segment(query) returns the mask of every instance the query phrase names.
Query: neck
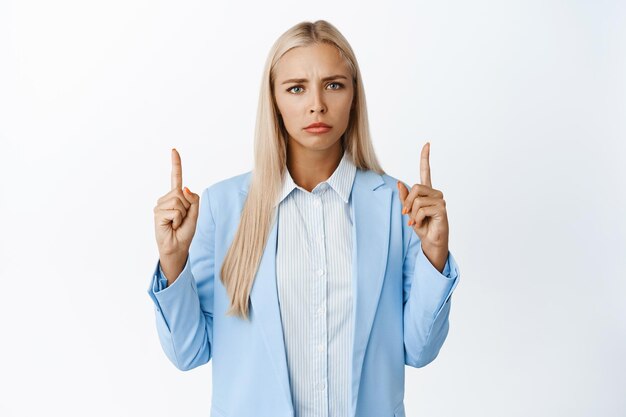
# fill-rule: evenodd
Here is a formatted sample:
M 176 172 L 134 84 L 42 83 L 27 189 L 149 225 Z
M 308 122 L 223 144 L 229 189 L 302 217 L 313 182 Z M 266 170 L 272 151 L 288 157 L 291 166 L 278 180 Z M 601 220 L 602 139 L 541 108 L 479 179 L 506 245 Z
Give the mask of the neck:
M 294 141 L 290 139 L 288 143 L 287 152 L 287 168 L 295 183 L 310 192 L 320 183 L 328 179 L 336 169 L 340 162 L 344 151 L 340 139 L 330 148 L 322 150 L 313 150 L 302 147 Z

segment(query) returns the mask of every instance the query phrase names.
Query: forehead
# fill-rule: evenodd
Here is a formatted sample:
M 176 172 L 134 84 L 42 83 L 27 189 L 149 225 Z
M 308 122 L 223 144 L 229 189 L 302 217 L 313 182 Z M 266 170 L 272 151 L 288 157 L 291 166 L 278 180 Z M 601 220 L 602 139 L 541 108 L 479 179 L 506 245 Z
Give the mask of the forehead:
M 335 46 L 323 43 L 306 46 L 293 48 L 284 54 L 277 63 L 276 68 L 276 79 L 279 80 L 289 78 L 306 78 L 316 76 L 323 77 L 327 75 L 340 73 L 349 76 L 350 72 L 347 64 L 340 54 L 339 50 Z

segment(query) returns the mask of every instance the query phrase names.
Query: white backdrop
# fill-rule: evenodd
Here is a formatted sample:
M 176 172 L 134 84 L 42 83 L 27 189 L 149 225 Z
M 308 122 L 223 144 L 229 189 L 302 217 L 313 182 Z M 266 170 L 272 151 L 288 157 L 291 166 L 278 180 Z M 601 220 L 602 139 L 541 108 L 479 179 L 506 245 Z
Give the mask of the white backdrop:
M 198 195 L 207 185 L 252 169 L 252 139 L 262 68 L 270 46 L 281 33 L 302 20 L 326 19 L 339 28 L 353 46 L 362 70 L 375 148 L 386 172 L 411 184 L 419 181 L 419 151 L 430 140 L 433 187 L 444 191 L 450 224 L 450 246 L 463 274 L 453 297 L 449 336 L 436 361 L 421 369 L 407 367 L 406 406 L 407 416 L 626 416 L 626 186 L 626 3 L 618 1 L 414 1 L 365 4 L 356 1 L 300 3 L 280 1 L 220 4 L 206 1 L 0 1 L 0 216 L 3 226 L 0 235 L 0 416 L 209 416 L 212 363 L 185 373 L 176 369 L 161 350 L 155 328 L 153 307 L 146 291 L 157 257 L 152 208 L 170 186 L 170 148 L 177 147 L 183 160 L 183 183 Z

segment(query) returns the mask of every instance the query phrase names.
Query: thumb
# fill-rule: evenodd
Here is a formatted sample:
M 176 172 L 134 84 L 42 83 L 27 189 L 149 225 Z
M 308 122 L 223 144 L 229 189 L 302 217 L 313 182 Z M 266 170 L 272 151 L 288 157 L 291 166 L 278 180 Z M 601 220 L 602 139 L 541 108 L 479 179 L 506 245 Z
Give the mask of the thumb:
M 198 217 L 200 197 L 198 194 L 192 193 L 186 186 L 183 193 L 185 197 L 190 204 L 190 206 L 187 211 L 187 216 L 191 216 L 191 218 L 196 219 Z
M 404 204 L 404 202 L 409 193 L 409 191 L 407 187 L 405 186 L 403 182 L 399 181 L 397 183 L 399 191 L 398 196 L 399 194 L 399 198 L 402 204 Z

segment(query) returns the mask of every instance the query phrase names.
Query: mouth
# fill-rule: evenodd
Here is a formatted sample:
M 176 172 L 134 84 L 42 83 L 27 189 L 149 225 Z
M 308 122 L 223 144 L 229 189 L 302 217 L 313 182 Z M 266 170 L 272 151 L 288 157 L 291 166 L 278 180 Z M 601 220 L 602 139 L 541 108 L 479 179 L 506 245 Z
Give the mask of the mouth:
M 321 127 L 327 128 L 331 128 L 332 127 L 324 123 L 320 122 L 315 122 L 306 127 L 305 129 Z
M 331 130 L 331 127 L 325 126 L 327 127 L 321 126 L 319 127 L 311 127 L 305 128 L 306 131 L 310 133 L 325 133 Z
M 310 133 L 325 133 L 331 130 L 332 127 L 324 123 L 318 122 L 311 124 L 304 129 L 305 130 Z

